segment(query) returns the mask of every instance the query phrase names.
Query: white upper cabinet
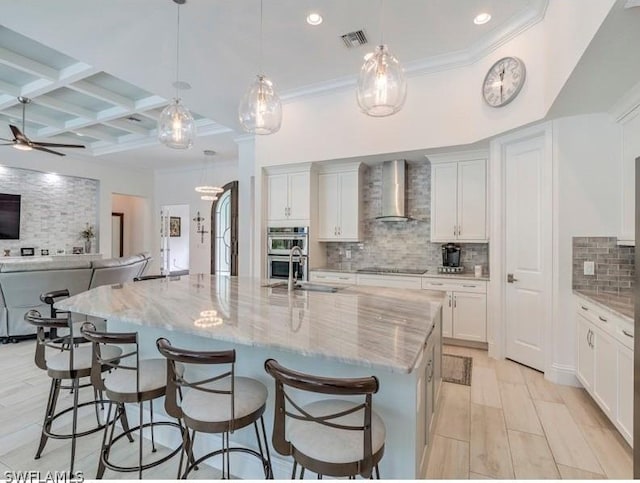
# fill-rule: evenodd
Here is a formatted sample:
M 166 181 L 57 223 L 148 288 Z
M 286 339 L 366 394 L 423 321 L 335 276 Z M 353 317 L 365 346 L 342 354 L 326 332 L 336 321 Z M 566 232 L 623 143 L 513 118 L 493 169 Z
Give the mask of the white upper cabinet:
M 431 163 L 431 242 L 463 241 L 484 243 L 488 241 L 487 218 L 487 156 L 485 152 L 473 152 L 428 156 Z
M 362 237 L 362 174 L 364 167 L 361 163 L 354 164 L 322 167 L 318 175 L 318 241 L 360 241 Z
M 272 226 L 277 224 L 306 226 L 310 224 L 310 194 L 311 182 L 309 169 L 302 171 L 298 170 L 284 173 L 280 169 L 276 172 L 267 174 L 267 223 Z

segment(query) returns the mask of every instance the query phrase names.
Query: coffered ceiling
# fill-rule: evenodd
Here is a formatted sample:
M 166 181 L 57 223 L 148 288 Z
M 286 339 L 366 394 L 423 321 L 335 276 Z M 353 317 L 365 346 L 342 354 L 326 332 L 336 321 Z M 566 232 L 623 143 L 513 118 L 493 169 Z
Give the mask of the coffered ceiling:
M 34 99 L 26 108 L 26 134 L 36 140 L 86 144 L 91 155 L 107 155 L 115 160 L 114 153 L 137 148 L 148 168 L 157 158 L 155 124 L 162 109 L 174 94 L 176 46 L 176 4 L 170 0 L 55 0 L 0 0 L 0 137 L 11 137 L 7 125 L 21 122 L 21 107 L 16 98 L 21 95 Z M 264 0 L 263 66 L 284 99 L 353 86 L 365 53 L 372 50 L 384 31 L 384 38 L 410 75 L 444 69 L 474 61 L 543 18 L 548 0 L 397 0 L 380 3 L 369 0 Z M 211 136 L 213 150 L 217 138 L 228 148 L 229 140 L 241 134 L 237 119 L 237 103 L 258 70 L 259 32 L 259 0 L 189 0 L 181 9 L 181 78 L 193 87 L 181 95 L 197 120 L 199 136 Z M 362 29 L 370 43 L 353 49 L 346 48 L 340 35 Z M 304 18 L 312 10 L 322 14 L 325 20 L 318 28 L 307 25 Z M 473 17 L 484 10 L 494 16 L 489 24 L 474 26 Z M 187 155 L 200 163 L 202 151 Z

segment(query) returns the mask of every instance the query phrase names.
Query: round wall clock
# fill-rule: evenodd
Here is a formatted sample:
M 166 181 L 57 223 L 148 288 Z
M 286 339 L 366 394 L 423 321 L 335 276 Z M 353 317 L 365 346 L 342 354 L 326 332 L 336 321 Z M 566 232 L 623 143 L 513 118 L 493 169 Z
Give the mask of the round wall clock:
M 500 107 L 505 105 L 512 101 L 519 93 L 525 81 L 526 71 L 524 63 L 519 59 L 515 57 L 506 57 L 499 60 L 490 68 L 485 77 L 482 89 L 484 99 L 489 106 L 494 107 Z

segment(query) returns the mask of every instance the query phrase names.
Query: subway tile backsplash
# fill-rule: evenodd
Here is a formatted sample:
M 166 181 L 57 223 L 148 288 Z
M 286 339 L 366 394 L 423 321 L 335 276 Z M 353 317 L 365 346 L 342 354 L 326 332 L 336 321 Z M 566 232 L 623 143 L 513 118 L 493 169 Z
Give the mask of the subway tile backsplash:
M 430 164 L 426 161 L 418 163 L 409 163 L 407 169 L 407 214 L 414 220 L 405 222 L 385 222 L 374 219 L 381 213 L 382 185 L 382 164 L 371 166 L 365 172 L 363 181 L 364 215 L 364 241 L 360 243 L 326 243 L 327 253 L 327 263 L 328 267 L 355 269 L 372 266 L 402 268 L 426 268 L 433 272 L 442 264 L 441 251 L 442 243 L 430 243 L 430 193 L 431 187 Z M 488 268 L 488 244 L 468 244 L 462 244 L 462 264 L 467 272 L 472 272 L 474 265 L 482 265 L 486 275 Z M 346 250 L 351 250 L 351 260 L 346 259 Z
M 624 296 L 632 296 L 634 274 L 634 247 L 622 246 L 617 245 L 617 237 L 573 237 L 573 288 L 580 290 L 590 290 L 598 292 Z M 584 275 L 584 261 L 593 261 L 595 265 L 595 275 Z

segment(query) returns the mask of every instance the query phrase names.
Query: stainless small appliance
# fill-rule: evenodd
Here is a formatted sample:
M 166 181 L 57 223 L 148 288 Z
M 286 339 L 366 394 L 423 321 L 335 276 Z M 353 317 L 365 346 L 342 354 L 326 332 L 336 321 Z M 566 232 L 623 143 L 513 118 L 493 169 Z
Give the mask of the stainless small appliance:
M 288 280 L 289 274 L 289 255 L 267 255 L 268 265 L 268 279 L 279 279 Z M 294 257 L 293 265 L 294 277 L 299 281 L 308 281 L 308 261 L 306 256 L 301 257 Z
M 460 267 L 461 252 L 461 248 L 459 245 L 452 243 L 449 243 L 442 245 L 442 265 L 445 267 Z
M 267 275 L 269 279 L 283 279 L 287 281 L 289 273 L 289 256 L 291 249 L 298 246 L 303 254 L 300 256 L 294 256 L 293 268 L 295 277 L 298 281 L 308 281 L 308 247 L 309 227 L 269 227 L 267 231 Z
M 299 246 L 305 256 L 308 255 L 308 227 L 269 227 L 267 234 L 267 255 L 288 255 L 291 249 L 295 246 Z

